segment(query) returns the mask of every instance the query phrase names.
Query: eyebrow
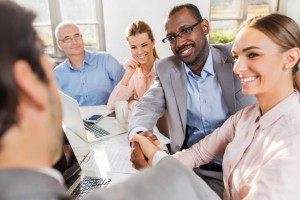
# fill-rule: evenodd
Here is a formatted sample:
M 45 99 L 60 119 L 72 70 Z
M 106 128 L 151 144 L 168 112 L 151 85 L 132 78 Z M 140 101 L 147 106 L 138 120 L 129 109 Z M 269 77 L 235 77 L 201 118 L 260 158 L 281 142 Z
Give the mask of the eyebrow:
M 242 49 L 242 52 L 245 52 L 249 50 L 256 49 L 260 49 L 260 48 L 255 46 L 252 46 Z
M 255 46 L 252 46 L 242 49 L 242 52 L 245 52 L 249 50 L 256 49 L 260 49 L 260 48 Z M 236 51 L 234 49 L 230 52 L 232 52 L 232 54 L 236 54 Z

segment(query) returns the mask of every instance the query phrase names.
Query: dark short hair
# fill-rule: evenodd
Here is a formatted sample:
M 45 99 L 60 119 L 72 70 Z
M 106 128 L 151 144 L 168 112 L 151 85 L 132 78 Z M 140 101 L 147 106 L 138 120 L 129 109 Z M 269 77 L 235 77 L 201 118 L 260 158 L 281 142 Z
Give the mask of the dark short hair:
M 33 72 L 38 76 L 41 81 L 47 83 L 47 79 L 40 61 L 40 57 L 43 52 L 43 47 L 37 36 L 37 34 L 32 25 L 36 15 L 31 11 L 27 10 L 15 3 L 7 0 L 8 1 L 0 1 L 0 71 L 0 114 L 0 139 L 7 129 L 9 129 L 14 124 L 18 122 L 16 111 L 19 101 L 19 89 L 13 75 L 13 66 L 16 61 L 21 60 L 28 62 L 31 67 Z
M 186 4 L 182 4 L 176 5 L 172 8 L 171 9 L 168 13 L 168 15 L 169 17 L 180 11 L 185 8 L 192 12 L 192 13 L 194 17 L 197 21 L 201 21 L 202 19 L 201 13 L 200 12 L 198 8 L 198 7 L 193 4 L 188 3 Z

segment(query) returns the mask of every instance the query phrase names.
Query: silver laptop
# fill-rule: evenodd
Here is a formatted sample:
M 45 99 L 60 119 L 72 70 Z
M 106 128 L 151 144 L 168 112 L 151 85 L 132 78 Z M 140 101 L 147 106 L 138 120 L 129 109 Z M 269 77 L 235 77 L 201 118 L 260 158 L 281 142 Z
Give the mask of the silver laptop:
M 90 160 L 93 155 L 89 152 L 83 157 L 79 164 L 79 162 L 75 156 L 74 152 L 71 145 L 67 142 L 64 147 L 69 147 L 64 149 L 69 149 L 64 151 L 64 155 L 58 163 L 53 167 L 60 171 L 63 176 L 65 183 L 67 187 L 67 193 L 74 199 L 80 199 L 92 191 L 100 188 L 104 188 L 108 187 L 109 183 L 111 182 L 111 178 L 101 177 L 90 176 L 82 175 L 81 171 L 80 163 L 82 162 L 86 162 Z
M 112 120 L 104 117 L 104 118 L 100 120 L 97 124 L 90 124 L 83 121 L 77 101 L 63 92 L 59 91 L 61 96 L 63 115 L 63 123 L 66 127 L 70 129 L 80 137 L 87 142 L 92 142 L 118 135 L 127 132 L 124 128 L 117 126 L 116 120 Z

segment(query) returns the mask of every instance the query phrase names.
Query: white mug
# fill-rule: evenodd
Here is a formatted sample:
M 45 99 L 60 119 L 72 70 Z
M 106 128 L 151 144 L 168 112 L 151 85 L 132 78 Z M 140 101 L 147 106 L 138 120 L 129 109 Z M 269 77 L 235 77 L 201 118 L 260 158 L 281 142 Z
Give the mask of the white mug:
M 119 125 L 121 127 L 127 130 L 128 128 L 128 102 L 126 101 L 119 101 L 115 102 L 115 108 L 116 118 Z

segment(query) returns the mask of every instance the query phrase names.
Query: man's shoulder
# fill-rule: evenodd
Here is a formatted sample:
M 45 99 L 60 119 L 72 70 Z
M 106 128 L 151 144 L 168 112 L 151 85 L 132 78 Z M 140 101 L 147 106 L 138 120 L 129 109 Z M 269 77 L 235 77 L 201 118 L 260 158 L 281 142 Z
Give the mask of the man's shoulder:
M 104 51 L 85 51 L 86 55 L 89 55 L 92 59 L 93 57 L 104 58 L 111 57 L 113 56 L 109 53 Z
M 67 63 L 67 59 L 64 60 L 56 66 L 53 70 L 53 71 L 57 73 L 58 72 L 64 71 L 68 69 Z
M 228 43 L 224 44 L 211 44 L 210 47 L 212 51 L 212 54 L 218 54 L 224 56 L 226 58 L 226 62 L 233 62 L 231 50 L 232 50 L 232 47 L 233 43 Z
M 65 188 L 54 178 L 34 170 L 0 170 L 0 196 L 6 199 L 39 199 L 38 196 L 41 199 L 48 196 L 65 196 Z M 36 191 L 37 184 L 39 187 L 39 191 Z M 47 199 L 49 198 L 44 198 Z
M 182 65 L 182 61 L 180 61 L 180 60 L 176 58 L 177 57 L 173 55 L 159 60 L 155 63 L 157 63 L 157 67 L 163 66 L 161 67 L 163 67 L 167 65 L 170 66 L 180 66 Z

